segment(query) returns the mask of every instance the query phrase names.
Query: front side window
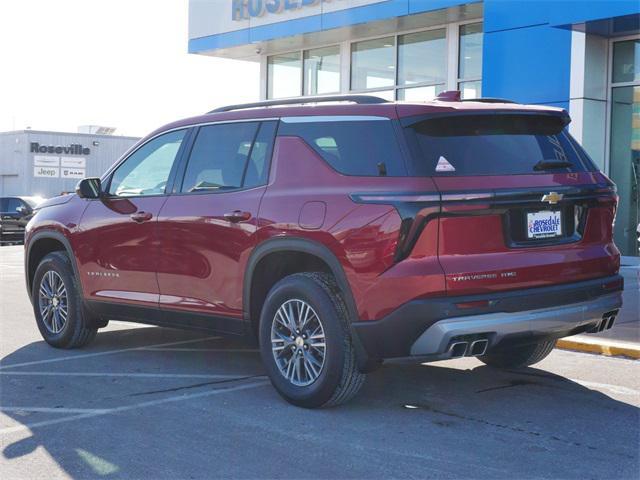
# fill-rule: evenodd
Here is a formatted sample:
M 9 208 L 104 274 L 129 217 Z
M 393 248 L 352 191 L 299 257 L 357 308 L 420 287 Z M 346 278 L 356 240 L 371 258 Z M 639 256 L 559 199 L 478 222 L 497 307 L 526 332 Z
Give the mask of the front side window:
M 253 156 L 252 147 L 259 126 L 259 122 L 241 122 L 204 126 L 200 128 L 194 143 L 187 166 L 181 190 L 182 192 L 217 191 L 235 189 L 242 187 L 245 171 L 249 169 L 247 163 L 250 156 L 252 158 L 251 167 L 251 174 L 252 178 L 264 175 L 264 166 Z
M 186 132 L 186 130 L 177 130 L 159 136 L 151 140 L 139 148 L 124 161 L 115 171 L 112 176 L 108 192 L 110 195 L 121 196 L 143 196 L 163 194 L 174 162 Z
M 563 129 L 564 125 L 560 118 L 552 116 L 510 114 L 506 115 L 473 115 L 436 117 L 419 122 L 407 128 L 407 140 L 414 150 L 414 158 L 412 169 L 417 175 L 434 176 L 495 175 L 578 172 L 595 169 L 586 155 Z
M 24 205 L 20 199 L 16 198 L 9 198 L 8 197 L 7 202 L 6 212 L 15 214 L 20 207 Z
M 406 170 L 402 159 L 392 123 L 389 119 L 371 120 L 338 120 L 322 122 L 297 122 L 294 118 L 290 124 L 284 119 L 278 131 L 279 135 L 299 136 L 310 146 L 332 167 L 340 173 L 347 175 L 370 176 L 406 176 Z

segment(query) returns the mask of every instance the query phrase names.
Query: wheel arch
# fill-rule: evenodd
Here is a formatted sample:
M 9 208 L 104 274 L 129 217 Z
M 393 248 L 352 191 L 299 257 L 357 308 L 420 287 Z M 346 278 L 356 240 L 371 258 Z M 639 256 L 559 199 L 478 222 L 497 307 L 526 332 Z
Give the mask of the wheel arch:
M 328 268 L 328 272 L 333 275 L 345 298 L 344 299 L 352 319 L 358 319 L 357 311 L 350 286 L 341 264 L 335 254 L 322 244 L 309 239 L 288 237 L 286 238 L 273 238 L 266 240 L 257 246 L 250 255 L 244 275 L 243 290 L 243 314 L 245 321 L 251 321 L 251 287 L 256 269 L 262 260 L 273 253 L 297 253 L 309 255 L 315 257 L 324 263 Z
M 65 235 L 56 231 L 41 231 L 36 233 L 30 238 L 25 251 L 25 277 L 28 294 L 31 300 L 33 277 L 38 265 L 44 256 L 55 251 L 64 251 L 70 259 L 74 273 L 80 285 L 82 293 L 82 284 L 73 250 L 69 241 Z
M 361 343 L 357 334 L 351 326 L 351 322 L 357 321 L 358 317 L 357 309 L 351 288 L 341 263 L 335 254 L 321 243 L 308 239 L 298 237 L 294 238 L 289 237 L 285 238 L 272 238 L 264 241 L 255 248 L 249 257 L 244 275 L 243 290 L 243 316 L 248 334 L 254 334 L 259 318 L 259 312 L 256 312 L 256 302 L 261 306 L 271 285 L 264 286 L 260 295 L 263 298 L 256 298 L 253 285 L 255 276 L 259 270 L 262 261 L 275 254 L 299 254 L 315 258 L 321 263 L 314 264 L 321 270 L 333 275 L 342 293 L 351 320 L 350 327 L 360 370 L 364 372 L 371 370 L 374 363 L 368 357 L 364 348 Z

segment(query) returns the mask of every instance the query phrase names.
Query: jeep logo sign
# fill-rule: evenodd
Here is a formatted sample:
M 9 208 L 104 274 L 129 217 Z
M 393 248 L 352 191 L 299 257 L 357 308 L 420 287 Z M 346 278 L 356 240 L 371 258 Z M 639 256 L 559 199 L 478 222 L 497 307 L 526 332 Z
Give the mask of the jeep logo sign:
M 77 144 L 73 144 L 66 146 L 41 145 L 36 142 L 31 142 L 30 147 L 30 152 L 33 153 L 65 154 L 70 155 L 90 155 L 90 148 L 83 147 L 83 145 Z

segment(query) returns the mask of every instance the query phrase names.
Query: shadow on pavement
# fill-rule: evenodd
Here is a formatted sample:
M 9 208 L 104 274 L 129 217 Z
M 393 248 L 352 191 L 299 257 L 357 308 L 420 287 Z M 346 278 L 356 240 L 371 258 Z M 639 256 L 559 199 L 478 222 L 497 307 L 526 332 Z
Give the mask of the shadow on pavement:
M 540 477 L 585 478 L 595 467 L 612 466 L 611 475 L 620 478 L 638 476 L 639 409 L 563 377 L 533 367 L 516 372 L 498 371 L 469 360 L 433 365 L 389 364 L 369 376 L 360 396 L 341 408 L 311 411 L 295 408 L 282 401 L 268 385 L 216 396 L 179 399 L 172 402 L 13 432 L 5 436 L 2 454 L 5 460 L 16 460 L 42 448 L 72 477 L 184 478 L 219 477 L 426 477 Z M 59 407 L 66 413 L 7 410 L 3 412 L 21 425 L 79 415 L 82 410 L 108 409 L 185 394 L 193 394 L 264 379 L 258 353 L 239 341 L 216 339 L 182 343 L 206 338 L 199 334 L 159 328 L 135 328 L 100 333 L 92 346 L 79 351 L 59 351 L 35 342 L 2 359 L 0 374 L 0 404 L 6 408 L 25 406 Z M 119 377 L 25 376 L 5 374 L 13 371 L 157 374 L 158 378 Z M 322 453 L 307 456 L 290 453 L 285 463 L 275 458 L 286 448 L 316 448 Z M 27 362 L 74 356 L 78 359 L 11 367 Z M 127 350 L 150 345 L 172 343 L 166 350 Z M 230 378 L 179 377 L 214 374 Z M 120 353 L 89 356 L 114 350 Z

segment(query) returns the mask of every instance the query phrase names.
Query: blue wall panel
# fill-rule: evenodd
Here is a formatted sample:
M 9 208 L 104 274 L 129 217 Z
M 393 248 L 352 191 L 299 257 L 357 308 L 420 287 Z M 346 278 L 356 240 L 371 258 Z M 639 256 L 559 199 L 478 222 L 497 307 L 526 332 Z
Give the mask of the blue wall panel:
M 324 13 L 322 15 L 322 29 L 326 29 L 337 28 L 362 23 L 386 19 L 400 16 L 404 16 L 408 14 L 408 0 L 388 0 L 383 2 L 347 9 Z M 450 3 L 457 3 L 457 1 L 447 0 Z M 434 0 L 427 0 L 428 3 Z
M 264 25 L 249 27 L 249 33 L 250 41 L 255 42 L 268 40 L 301 34 L 309 32 L 320 31 L 322 28 L 322 20 L 320 14 L 296 19 Z
M 485 31 L 489 32 L 543 24 L 548 24 L 554 26 L 567 25 L 602 19 L 634 14 L 640 12 L 640 2 L 635 0 L 500 0 L 485 0 L 484 4 L 485 24 Z
M 484 38 L 483 63 L 483 96 L 507 98 L 526 103 L 544 103 L 569 102 L 571 43 L 571 31 L 542 25 L 525 28 L 487 33 Z
M 472 0 L 468 1 L 452 0 L 409 0 L 409 14 L 421 13 L 455 6 L 473 3 L 479 3 L 481 0 Z

